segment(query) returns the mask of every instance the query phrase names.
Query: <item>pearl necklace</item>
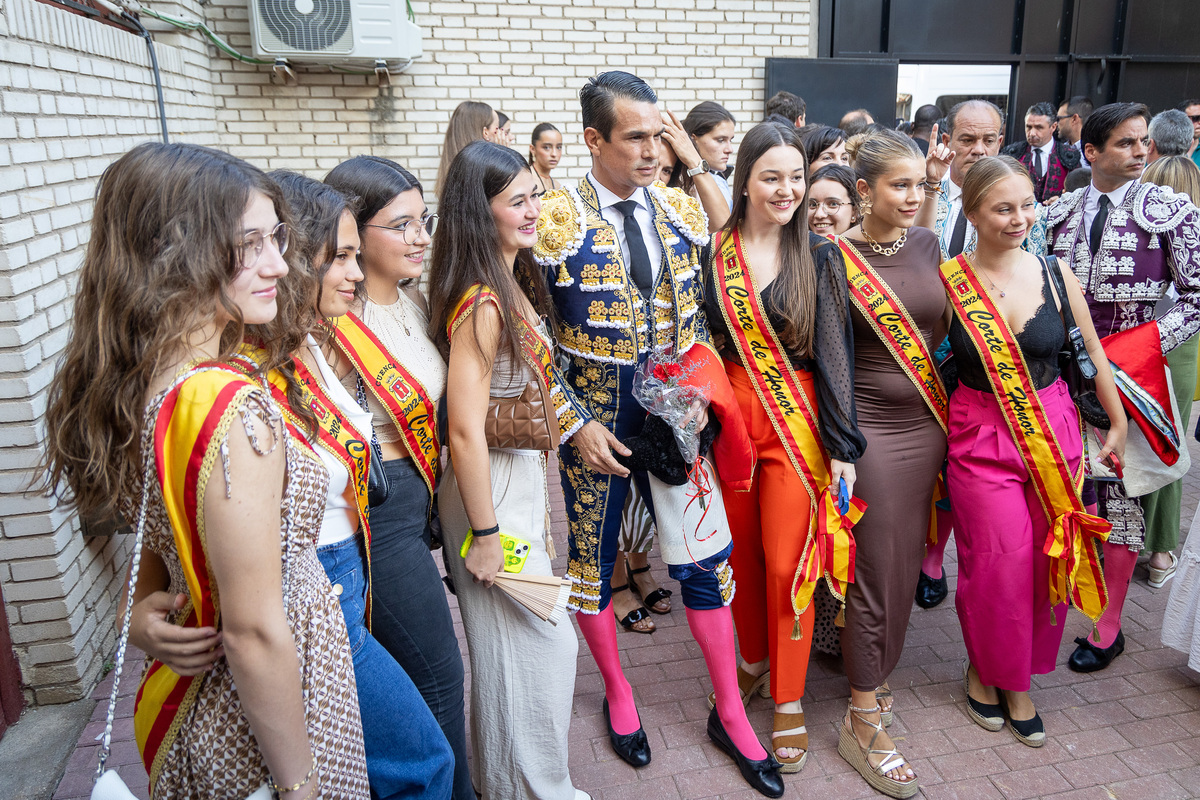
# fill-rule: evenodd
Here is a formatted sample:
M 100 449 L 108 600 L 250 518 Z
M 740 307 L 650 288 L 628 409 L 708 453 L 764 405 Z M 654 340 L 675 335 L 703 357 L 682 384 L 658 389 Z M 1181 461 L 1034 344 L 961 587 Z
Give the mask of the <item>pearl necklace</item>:
M 906 244 L 907 238 L 907 230 L 903 231 L 899 239 L 891 246 L 886 248 L 882 246 L 866 231 L 865 226 L 860 225 L 860 229 L 864 237 L 874 252 L 882 256 L 887 257 L 895 255 Z

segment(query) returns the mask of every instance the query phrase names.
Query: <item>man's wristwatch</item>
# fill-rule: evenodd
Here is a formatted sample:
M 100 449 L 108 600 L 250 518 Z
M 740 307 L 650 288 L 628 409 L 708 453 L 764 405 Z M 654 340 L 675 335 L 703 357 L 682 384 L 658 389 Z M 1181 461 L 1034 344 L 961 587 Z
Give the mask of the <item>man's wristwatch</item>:
M 709 166 L 706 160 L 702 159 L 696 167 L 689 169 L 686 173 L 688 177 L 694 177 L 702 173 L 709 171 Z

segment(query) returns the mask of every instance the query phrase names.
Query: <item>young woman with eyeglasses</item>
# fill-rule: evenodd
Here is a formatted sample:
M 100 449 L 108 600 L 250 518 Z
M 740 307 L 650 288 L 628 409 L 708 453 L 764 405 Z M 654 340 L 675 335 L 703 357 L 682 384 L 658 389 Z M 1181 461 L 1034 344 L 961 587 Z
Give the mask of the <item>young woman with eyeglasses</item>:
M 75 305 L 75 322 L 49 398 L 47 458 L 50 489 L 70 488 L 74 506 L 84 514 L 115 515 L 139 523 L 137 585 L 169 586 L 172 594 L 186 594 L 187 604 L 166 614 L 173 627 L 214 635 L 219 620 L 224 650 L 204 675 L 177 673 L 158 660 L 148 661 L 136 698 L 133 727 L 154 797 L 245 797 L 267 782 L 283 800 L 313 797 L 367 799 L 369 792 L 350 646 L 340 604 L 315 554 L 329 475 L 303 434 L 294 433 L 263 384 L 263 374 L 288 360 L 290 342 L 302 340 L 309 320 L 282 301 L 279 280 L 289 273 L 313 295 L 316 281 L 287 251 L 288 209 L 277 185 L 259 170 L 227 154 L 194 145 L 146 143 L 121 156 L 101 177 Z M 248 375 L 234 365 L 235 350 L 248 328 L 275 322 L 280 335 L 264 342 L 262 369 Z M 288 392 L 299 390 L 289 374 Z
M 349 633 L 372 797 L 382 800 L 449 796 L 455 759 L 440 728 L 408 674 L 371 634 L 369 489 L 371 417 L 342 386 L 333 367 L 341 358 L 328 332 L 355 304 L 362 276 L 357 260 L 359 237 L 353 210 L 357 201 L 332 187 L 294 172 L 274 171 L 268 176 L 278 184 L 290 208 L 297 241 L 293 246 L 307 271 L 295 270 L 278 282 L 280 310 L 293 320 L 310 324 L 309 334 L 291 351 L 293 360 L 267 375 L 271 391 L 289 423 L 303 425 L 301 411 L 316 411 L 315 424 L 304 432 L 330 475 L 316 553 L 337 595 Z M 139 580 L 129 642 L 183 676 L 202 674 L 221 656 L 220 635 L 215 629 L 183 629 L 166 622 L 169 612 L 186 601 L 186 595 L 171 595 L 165 578 L 158 586 Z M 252 372 L 265 350 L 258 345 L 276 332 L 255 326 L 234 361 Z M 284 396 L 285 369 L 293 372 L 302 389 L 297 396 Z M 395 726 L 396 719 L 405 719 L 403 732 Z M 321 283 L 314 294 L 311 276 Z
M 344 386 L 369 408 L 389 487 L 386 501 L 371 510 L 372 551 L 373 635 L 408 672 L 440 724 L 455 755 L 454 800 L 475 800 L 467 764 L 464 706 L 464 670 L 441 577 L 431 553 L 431 517 L 434 492 L 440 472 L 437 404 L 446 389 L 446 364 L 426 332 L 429 313 L 417 286 L 437 216 L 428 212 L 419 181 L 396 162 L 373 156 L 357 156 L 332 169 L 325 182 L 361 199 L 356 218 L 359 228 L 366 300 L 339 321 L 335 341 L 349 369 L 340 375 Z
M 840 164 L 827 163 L 811 174 L 807 212 L 810 231 L 823 236 L 842 234 L 858 221 L 857 206 L 859 200 L 853 171 Z

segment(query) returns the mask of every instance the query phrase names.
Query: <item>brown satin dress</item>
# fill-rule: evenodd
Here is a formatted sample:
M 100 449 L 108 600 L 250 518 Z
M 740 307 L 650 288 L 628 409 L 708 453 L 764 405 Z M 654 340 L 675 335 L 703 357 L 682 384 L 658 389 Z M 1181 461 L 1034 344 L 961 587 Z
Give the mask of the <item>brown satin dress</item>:
M 868 509 L 853 531 L 857 544 L 855 578 L 847 593 L 845 624 L 841 637 L 845 669 L 852 688 L 870 692 L 886 681 L 901 656 L 927 536 L 934 483 L 946 457 L 946 435 L 919 392 L 862 314 L 855 307 L 851 314 L 854 333 L 855 402 L 859 429 L 868 441 L 865 455 L 857 462 L 855 495 L 868 502 Z M 894 256 L 880 256 L 866 242 L 850 240 L 908 311 L 921 332 L 931 355 L 947 334 L 944 316 L 948 301 L 939 276 L 940 252 L 935 234 L 923 228 L 911 228 L 905 245 Z

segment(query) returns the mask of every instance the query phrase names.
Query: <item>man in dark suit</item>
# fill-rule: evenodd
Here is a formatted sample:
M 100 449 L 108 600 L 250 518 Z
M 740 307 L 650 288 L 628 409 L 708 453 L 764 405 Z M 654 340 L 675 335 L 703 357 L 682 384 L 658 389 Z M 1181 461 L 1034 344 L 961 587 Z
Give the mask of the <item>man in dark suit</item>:
M 1066 175 L 1080 166 L 1080 154 L 1068 145 L 1053 138 L 1057 125 L 1055 108 L 1050 103 L 1042 102 L 1029 107 L 1025 117 L 1026 140 L 1012 144 L 1002 150 L 1002 154 L 1011 156 L 1022 162 L 1029 171 L 1034 183 L 1036 199 L 1040 202 L 1047 202 L 1056 199 L 1063 194 Z

